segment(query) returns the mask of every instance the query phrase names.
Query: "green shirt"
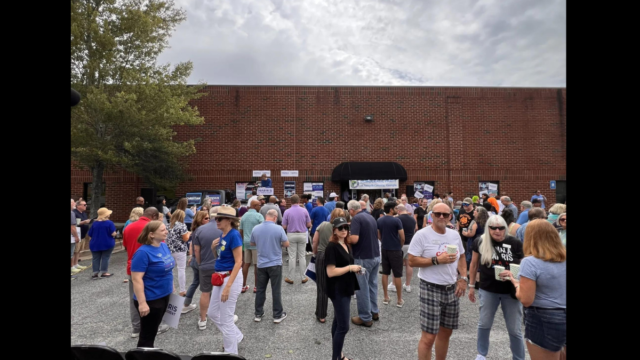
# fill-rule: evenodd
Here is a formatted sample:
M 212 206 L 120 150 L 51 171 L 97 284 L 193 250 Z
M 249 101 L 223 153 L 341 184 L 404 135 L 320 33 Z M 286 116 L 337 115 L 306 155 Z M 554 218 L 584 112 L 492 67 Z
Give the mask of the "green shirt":
M 239 230 L 242 230 L 243 236 L 243 248 L 249 250 L 255 250 L 257 246 L 251 246 L 250 243 L 252 231 L 255 226 L 264 222 L 264 217 L 254 209 L 250 209 L 242 216 L 239 227 Z

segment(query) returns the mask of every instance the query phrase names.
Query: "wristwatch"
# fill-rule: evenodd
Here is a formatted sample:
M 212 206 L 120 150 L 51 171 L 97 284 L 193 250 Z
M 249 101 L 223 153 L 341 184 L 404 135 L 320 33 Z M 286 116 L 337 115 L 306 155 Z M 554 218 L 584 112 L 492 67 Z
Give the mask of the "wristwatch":
M 459 275 L 458 280 L 459 280 L 461 279 L 468 283 L 469 281 L 467 277 L 460 277 Z

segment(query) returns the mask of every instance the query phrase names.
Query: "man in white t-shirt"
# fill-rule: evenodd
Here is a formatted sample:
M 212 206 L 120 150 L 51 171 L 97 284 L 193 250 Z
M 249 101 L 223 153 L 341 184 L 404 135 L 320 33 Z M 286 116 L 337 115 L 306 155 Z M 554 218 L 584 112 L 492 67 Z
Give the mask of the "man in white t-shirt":
M 419 360 L 430 360 L 433 347 L 436 342 L 436 358 L 445 360 L 448 349 L 448 342 L 453 330 L 458 328 L 458 322 L 460 313 L 459 298 L 464 295 L 468 282 L 466 261 L 464 255 L 464 249 L 459 233 L 446 227 L 452 216 L 450 207 L 443 203 L 436 204 L 432 211 L 433 224 L 416 232 L 411 242 L 408 253 L 409 266 L 419 268 L 420 288 L 420 319 L 422 334 L 418 347 Z M 454 255 L 447 253 L 447 245 L 457 245 L 457 251 Z M 439 352 L 444 348 L 444 355 Z M 459 279 L 458 272 L 462 275 Z

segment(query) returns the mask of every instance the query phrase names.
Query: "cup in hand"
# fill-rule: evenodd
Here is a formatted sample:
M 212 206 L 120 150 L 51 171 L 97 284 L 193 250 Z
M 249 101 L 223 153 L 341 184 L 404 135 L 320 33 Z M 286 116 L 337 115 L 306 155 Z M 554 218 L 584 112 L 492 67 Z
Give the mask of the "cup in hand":
M 453 255 L 457 253 L 458 249 L 456 245 L 447 245 L 446 248 L 447 253 L 451 255 Z
M 363 275 L 366 273 L 366 269 L 363 267 L 361 267 L 360 272 L 359 270 L 358 274 Z
M 495 275 L 496 280 L 501 281 L 505 281 L 498 275 L 505 270 L 505 267 L 496 265 L 495 267 L 494 265 Z
M 520 264 L 510 264 L 510 270 L 512 274 L 515 279 L 519 279 Z

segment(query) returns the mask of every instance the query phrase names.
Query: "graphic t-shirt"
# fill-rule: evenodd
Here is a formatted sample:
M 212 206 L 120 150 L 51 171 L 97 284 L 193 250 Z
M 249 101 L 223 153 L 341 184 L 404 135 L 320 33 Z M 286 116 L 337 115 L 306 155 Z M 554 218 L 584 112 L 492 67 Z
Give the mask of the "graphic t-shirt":
M 446 228 L 445 234 L 439 234 L 431 227 L 425 227 L 414 234 L 413 238 L 409 247 L 408 253 L 414 256 L 430 259 L 441 254 L 446 251 L 446 245 L 455 245 L 459 248 L 454 263 L 435 265 L 423 268 L 419 268 L 419 278 L 432 283 L 442 285 L 450 285 L 456 283 L 457 279 L 457 268 L 460 257 L 465 251 L 459 234 L 454 230 Z
M 179 252 L 184 252 L 188 251 L 188 243 L 182 240 L 182 236 L 188 232 L 187 228 L 185 224 L 181 222 L 175 222 L 174 226 L 169 231 L 166 242 L 168 246 L 172 253 Z
M 377 228 L 380 232 L 382 238 L 381 243 L 382 249 L 387 250 L 402 250 L 402 247 L 399 236 L 398 231 L 403 229 L 402 221 L 396 217 L 390 216 L 383 216 L 377 220 Z
M 218 258 L 215 264 L 215 271 L 232 271 L 235 264 L 235 261 L 232 250 L 238 247 L 243 245 L 242 238 L 238 230 L 232 229 L 225 236 L 221 236 L 220 241 L 217 247 Z
M 159 248 L 152 245 L 142 245 L 133 256 L 131 263 L 131 272 L 143 272 L 144 292 L 146 301 L 162 298 L 172 293 L 173 289 L 173 275 L 172 271 L 175 265 L 175 261 L 166 243 L 160 243 Z M 134 293 L 134 299 L 137 300 L 137 298 Z
M 473 212 L 469 213 L 465 212 L 461 207 L 460 215 L 459 213 L 457 220 L 459 224 L 459 232 L 462 240 L 465 245 L 465 247 L 468 239 L 468 238 L 462 235 L 463 228 L 467 228 L 467 232 L 468 231 L 471 225 L 471 223 L 474 219 Z
M 478 269 L 480 273 L 480 288 L 493 293 L 504 294 L 508 294 L 512 292 L 513 288 L 513 284 L 509 281 L 501 281 L 495 279 L 495 265 L 502 266 L 507 270 L 510 270 L 510 263 L 519 264 L 524 257 L 522 242 L 512 236 L 508 236 L 501 242 L 491 241 L 494 249 L 491 265 L 489 266 L 482 263 L 482 257 L 480 254 L 479 249 L 482 243 L 482 237 L 477 238 L 473 243 L 472 250 L 479 254 L 479 260 Z
M 421 207 L 417 207 L 414 212 L 415 215 L 417 215 L 417 221 L 418 229 L 421 229 L 423 224 L 424 218 L 427 214 L 427 211 Z

